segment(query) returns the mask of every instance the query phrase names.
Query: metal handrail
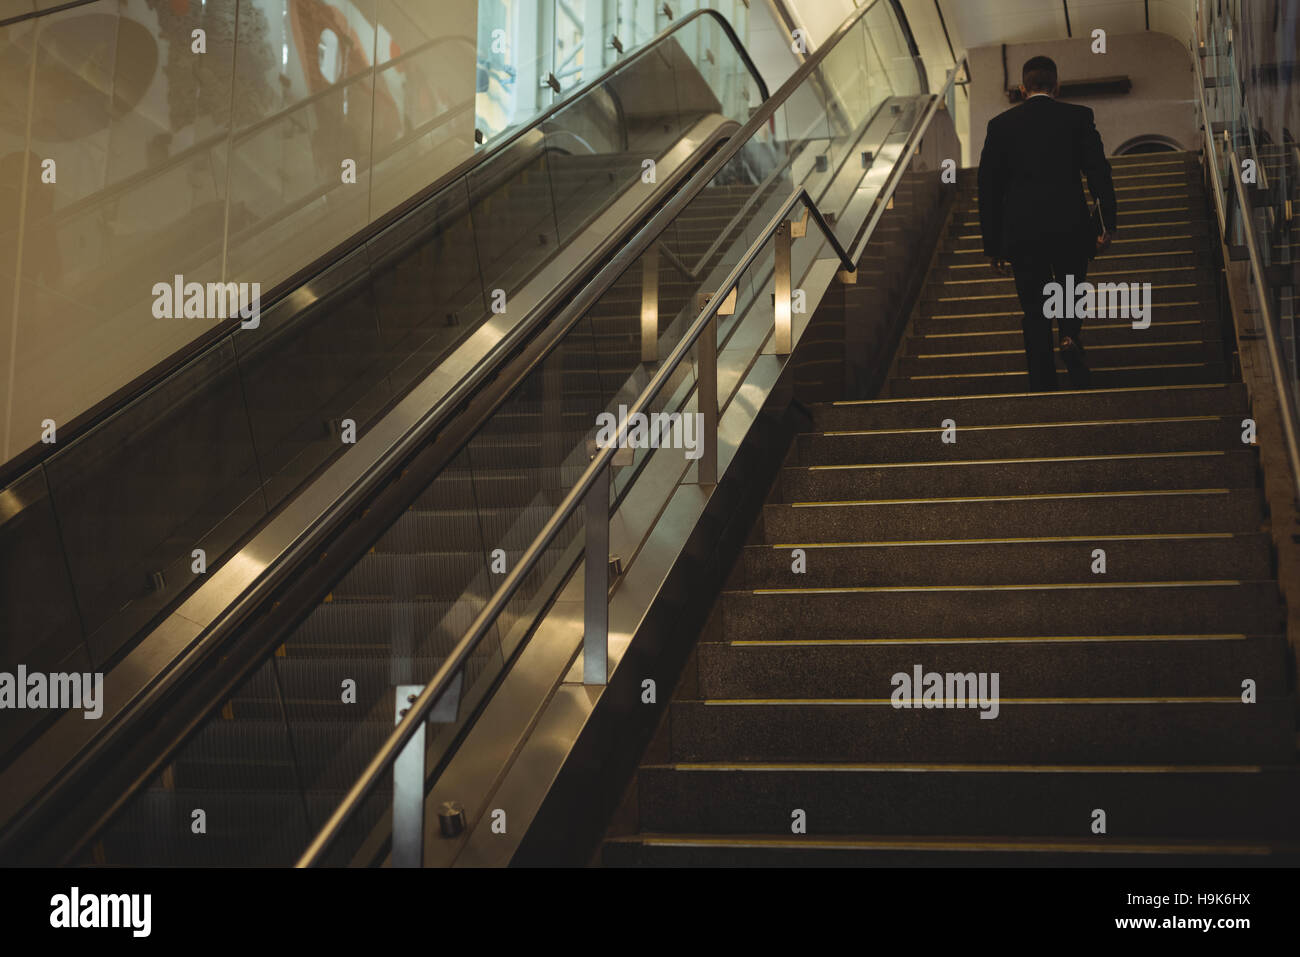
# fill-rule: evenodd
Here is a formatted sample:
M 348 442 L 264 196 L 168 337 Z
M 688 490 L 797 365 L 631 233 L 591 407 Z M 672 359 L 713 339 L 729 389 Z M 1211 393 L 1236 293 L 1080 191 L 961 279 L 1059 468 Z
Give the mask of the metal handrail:
M 21 22 L 63 12 L 77 7 L 89 5 L 99 0 L 67 0 L 67 2 L 57 4 L 47 7 L 34 9 L 0 20 L 0 28 L 6 27 Z
M 1274 324 L 1274 319 L 1269 288 L 1264 277 L 1264 267 L 1250 215 L 1252 207 L 1246 194 L 1236 150 L 1228 152 L 1233 168 L 1233 185 L 1242 216 L 1242 222 L 1252 279 L 1256 287 L 1269 357 L 1269 364 L 1275 387 L 1282 420 L 1284 438 L 1290 462 L 1296 502 L 1300 502 L 1300 445 L 1297 441 L 1296 425 L 1289 387 L 1284 375 Z
M 1247 195 L 1235 146 L 1226 150 L 1232 169 L 1233 192 L 1240 208 L 1251 277 L 1259 299 L 1270 370 L 1275 386 L 1296 501 L 1300 503 L 1300 450 L 1294 412 L 1278 346 L 1268 285 L 1265 280 L 1263 262 L 1250 218 L 1252 206 Z M 1229 225 L 1226 196 L 1219 173 L 1219 166 L 1214 143 L 1214 133 L 1205 96 L 1205 79 L 1200 56 L 1194 55 L 1193 59 L 1204 137 L 1204 160 L 1210 169 L 1216 214 L 1220 224 L 1220 239 L 1227 244 Z
M 1214 137 L 1212 123 L 1209 117 L 1208 105 L 1205 98 L 1205 79 L 1200 55 L 1194 55 L 1193 59 L 1198 95 L 1198 102 L 1203 126 L 1204 136 L 1203 148 L 1205 161 L 1209 167 L 1215 199 L 1215 208 L 1219 223 L 1221 236 L 1226 236 L 1227 228 L 1226 212 L 1220 198 L 1223 193 L 1213 142 Z
M 783 204 L 732 270 L 630 407 L 613 442 L 600 450 L 476 617 L 473 624 L 414 699 L 404 715 L 297 862 L 297 868 L 317 865 L 378 781 L 420 731 L 437 702 L 452 687 L 452 681 L 565 524 L 589 501 L 599 501 L 608 526 L 608 467 L 626 441 L 630 421 L 648 407 L 704 333 L 742 277 L 768 243 L 783 229 L 788 238 L 787 216 L 801 203 L 828 241 L 846 272 L 856 272 L 856 265 L 804 188 L 798 189 Z M 685 189 L 638 233 L 629 245 L 591 284 L 612 283 L 638 255 L 657 241 L 662 232 L 767 119 L 797 90 L 837 44 L 879 0 L 870 0 L 848 17 L 832 36 L 749 121 L 728 147 L 712 159 L 696 177 L 696 186 Z M 899 166 L 909 161 L 959 70 L 954 66 L 942 92 L 935 97 Z M 704 441 L 711 446 L 700 461 L 701 475 L 706 461 L 716 464 L 717 428 L 705 429 Z M 902 177 L 893 176 L 879 197 L 881 211 Z M 865 243 L 880 215 L 876 215 L 860 240 Z M 709 406 L 716 421 L 716 396 Z M 701 381 L 699 395 L 709 392 Z M 604 496 L 592 496 L 603 487 Z M 701 400 L 701 411 L 709 412 Z

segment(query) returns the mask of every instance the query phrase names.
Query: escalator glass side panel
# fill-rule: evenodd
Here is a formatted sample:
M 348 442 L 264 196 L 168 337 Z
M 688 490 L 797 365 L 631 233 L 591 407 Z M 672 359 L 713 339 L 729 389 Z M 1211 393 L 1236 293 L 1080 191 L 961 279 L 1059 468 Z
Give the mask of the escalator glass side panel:
M 109 866 L 266 866 L 281 863 L 310 829 L 300 783 L 300 765 L 284 717 L 278 665 L 282 658 L 268 658 L 190 739 L 186 747 L 133 796 L 131 801 L 84 851 L 75 864 Z
M 44 467 L 36 466 L 0 494 L 0 660 L 10 664 L 6 669 L 15 674 L 14 665 L 21 664 L 32 673 L 83 673 L 91 671 L 91 658 L 84 643 L 72 581 L 64 557 Z M 42 711 L 6 707 L 0 710 L 0 762 L 6 758 L 40 722 Z
M 456 183 L 441 192 L 430 205 L 416 209 L 368 244 L 381 348 L 389 359 L 386 365 L 394 394 L 404 393 L 422 374 L 442 360 L 465 339 L 488 313 L 477 257 L 467 184 Z
M 94 668 L 109 668 L 273 513 L 501 308 L 518 307 L 511 296 L 615 200 L 635 189 L 651 196 L 657 186 L 641 182 L 642 163 L 676 144 L 684 127 L 676 101 L 677 84 L 704 62 L 719 78 L 718 61 L 747 70 L 733 47 L 710 49 L 713 61 L 695 59 L 669 34 L 665 52 L 648 51 L 621 71 L 586 92 L 544 126 L 530 130 L 376 234 L 332 261 L 294 291 L 254 313 L 256 320 L 222 337 L 85 434 L 50 455 L 41 466 L 49 491 L 32 515 L 52 513 L 0 538 L 0 567 L 18 567 L 39 528 L 42 548 L 56 550 L 69 589 L 60 592 L 59 627 L 78 633 L 59 647 L 81 645 Z M 286 157 L 277 121 L 236 136 L 232 188 L 239 189 L 241 163 Z M 255 230 L 256 208 L 231 216 L 231 235 L 261 236 L 231 268 L 251 279 L 264 258 L 280 254 L 268 231 Z M 314 229 L 321 201 L 306 187 L 288 198 L 303 205 L 293 229 Z M 697 79 L 699 105 L 720 116 L 725 96 Z M 26 501 L 25 474 L 0 491 L 6 501 Z M 5 639 L 0 670 L 30 663 L 10 655 L 18 639 Z M 234 287 L 222 287 L 220 299 L 234 315 Z M 298 117 L 319 134 L 305 103 Z M 643 87 L 654 94 L 638 106 L 633 96 Z M 176 302 L 177 323 L 188 289 Z
M 230 549 L 246 529 L 266 514 L 255 444 L 244 404 L 234 345 L 228 341 L 204 354 L 187 376 L 175 376 L 118 412 L 101 428 L 80 438 L 51 457 L 45 465 L 50 494 L 87 641 L 96 669 L 103 669 L 134 635 L 200 576 L 195 549 L 214 561 Z
M 490 300 L 497 299 L 497 308 L 508 308 L 508 299 L 558 248 L 558 235 L 555 198 L 550 183 L 550 161 L 542 132 L 532 131 L 468 176 L 470 211 L 483 285 Z
M 910 51 L 902 24 L 884 4 L 868 11 L 865 17 L 864 39 L 868 43 L 871 86 L 876 89 L 888 89 L 888 95 L 899 97 L 915 96 L 925 92 L 922 82 L 924 71 Z
M 262 315 L 258 329 L 241 331 L 232 338 L 238 351 L 244 401 L 263 473 L 268 505 L 272 509 L 345 445 L 347 420 L 361 430 L 392 397 L 380 337 L 371 270 L 364 247 L 332 265 L 297 295 L 282 300 Z

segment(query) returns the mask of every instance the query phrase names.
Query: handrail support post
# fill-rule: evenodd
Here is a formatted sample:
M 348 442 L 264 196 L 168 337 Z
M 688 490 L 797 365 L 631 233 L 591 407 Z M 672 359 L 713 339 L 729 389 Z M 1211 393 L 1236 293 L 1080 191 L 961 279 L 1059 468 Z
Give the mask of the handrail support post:
M 643 255 L 642 264 L 642 294 L 640 327 L 641 337 L 641 351 L 640 358 L 642 362 L 653 362 L 658 360 L 658 350 L 659 286 L 658 281 L 660 244 L 656 241 L 648 247 Z
M 774 269 L 774 336 L 773 341 L 775 354 L 781 356 L 789 355 L 792 351 L 791 280 L 792 266 L 791 262 L 792 230 L 790 221 L 783 221 L 777 228 L 774 237 L 775 262 Z
M 702 416 L 700 433 L 701 453 L 697 467 L 697 480 L 700 485 L 716 485 L 718 473 L 718 436 L 719 418 L 717 376 L 717 316 L 716 311 L 710 318 L 697 341 L 697 398 L 699 410 Z
M 583 681 L 585 685 L 605 685 L 608 677 L 609 527 L 609 509 L 611 465 L 606 463 L 599 471 L 584 497 L 584 533 L 585 545 L 584 568 Z
M 391 865 L 395 868 L 420 868 L 423 862 L 424 832 L 425 734 L 425 727 L 423 722 L 406 744 L 393 763 L 393 788 Z M 399 724 L 423 689 L 423 685 L 400 685 L 396 687 L 395 706 L 395 723 Z

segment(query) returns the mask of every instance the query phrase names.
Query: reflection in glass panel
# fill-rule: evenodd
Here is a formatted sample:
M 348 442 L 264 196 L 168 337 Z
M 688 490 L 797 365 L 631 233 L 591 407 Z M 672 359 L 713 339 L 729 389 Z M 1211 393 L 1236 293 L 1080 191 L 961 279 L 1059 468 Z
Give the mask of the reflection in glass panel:
M 553 43 L 547 40 L 547 21 L 552 20 L 543 9 L 544 0 L 478 0 L 478 52 L 476 93 L 477 115 L 476 126 L 484 134 L 484 142 L 489 142 L 503 131 L 524 123 L 550 105 L 554 91 L 542 84 L 553 70 Z
M 268 503 L 273 507 L 324 462 L 343 449 L 344 420 L 352 419 L 358 434 L 393 395 L 385 374 L 387 358 L 382 347 L 365 248 L 338 262 L 299 291 L 262 314 L 258 329 L 240 330 L 234 339 L 248 412 L 266 484 Z
M 283 692 L 276 674 L 277 657 L 263 663 L 182 747 L 172 762 L 151 780 L 101 832 L 85 863 L 113 866 L 285 866 L 293 863 L 310 838 L 300 781 L 300 760 L 285 724 L 282 703 Z M 201 822 L 203 831 L 193 830 Z
M 508 296 L 521 286 L 544 261 L 554 255 L 557 244 L 556 212 L 551 188 L 547 147 L 544 134 L 534 128 L 469 174 L 470 208 L 484 289 L 490 297 L 499 288 Z
M 380 346 L 387 358 L 384 366 L 396 395 L 402 392 L 476 329 L 488 313 L 485 307 L 469 213 L 468 191 L 462 179 L 402 218 L 368 244 L 380 333 Z
M 30 672 L 77 673 L 91 670 L 90 659 L 82 639 L 82 630 L 62 549 L 56 517 L 50 498 L 43 468 L 34 468 L 0 491 L 0 671 L 13 675 L 20 664 Z M 8 751 L 18 745 L 24 736 L 55 719 L 58 712 L 8 707 L 0 710 L 0 767 L 5 763 Z
M 376 52 L 376 98 L 390 97 L 394 109 L 392 123 L 376 124 L 373 136 L 373 168 L 370 219 L 381 215 L 474 155 L 476 49 L 473 25 L 476 0 L 441 0 L 436 6 L 419 0 L 381 0 L 379 7 L 380 26 Z
M 400 685 L 421 685 L 430 680 L 472 623 L 491 590 L 478 484 L 463 451 L 345 576 L 285 643 L 276 665 L 285 696 L 285 708 L 315 826 L 319 827 L 391 732 L 395 722 L 395 688 Z M 494 677 L 500 662 L 491 635 L 467 664 L 464 693 L 483 676 Z M 354 682 L 352 701 L 342 701 L 339 690 L 346 681 Z
M 201 547 L 213 565 L 264 511 L 255 456 L 232 345 L 227 341 L 111 418 L 102 428 L 82 437 L 51 457 L 45 469 L 94 663 L 101 665 L 154 616 L 198 581 L 192 551 Z

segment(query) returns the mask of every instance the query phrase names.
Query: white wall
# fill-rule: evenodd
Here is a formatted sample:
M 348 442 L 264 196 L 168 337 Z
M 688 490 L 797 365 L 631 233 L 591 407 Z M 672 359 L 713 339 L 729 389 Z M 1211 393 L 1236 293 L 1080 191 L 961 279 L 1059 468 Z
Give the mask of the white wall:
M 771 92 L 777 91 L 799 66 L 803 59 L 792 50 L 792 39 L 785 23 L 772 7 L 772 0 L 752 0 L 749 12 L 747 50 Z
M 1125 142 L 1140 135 L 1161 135 L 1176 141 L 1182 149 L 1195 149 L 1199 143 L 1192 65 L 1187 48 L 1169 35 L 1145 31 L 1108 36 L 1108 53 L 1101 55 L 1090 52 L 1091 40 L 1080 38 L 1008 45 L 1006 52 L 1008 85 L 1017 85 L 1024 62 L 1034 55 L 1047 55 L 1056 61 L 1062 81 L 1121 75 L 1128 75 L 1134 84 L 1131 92 L 1123 95 L 1095 96 L 1073 101 L 1093 109 L 1106 152 L 1113 153 Z M 977 162 L 989 119 L 1010 107 L 1003 86 L 1001 46 L 990 46 L 971 49 L 970 154 L 972 163 Z

